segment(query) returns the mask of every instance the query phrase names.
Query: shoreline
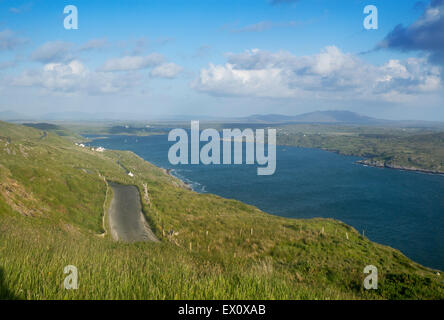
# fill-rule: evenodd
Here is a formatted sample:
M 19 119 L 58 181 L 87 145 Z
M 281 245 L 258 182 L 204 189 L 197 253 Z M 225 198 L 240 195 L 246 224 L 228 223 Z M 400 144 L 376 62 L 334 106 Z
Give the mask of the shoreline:
M 376 162 L 371 160 L 372 159 L 362 159 L 364 160 L 359 160 L 354 163 L 359 164 L 365 166 L 377 168 L 382 168 L 396 170 L 410 172 L 424 173 L 427 174 L 444 176 L 444 171 L 439 171 L 423 169 L 418 168 L 414 167 L 408 167 L 393 165 L 389 165 L 385 163 Z
M 303 148 L 319 150 L 330 152 L 343 156 L 348 156 L 361 158 L 361 160 L 357 160 L 353 163 L 365 166 L 377 168 L 382 168 L 403 171 L 410 172 L 414 172 L 427 174 L 444 176 L 444 171 L 439 171 L 424 169 L 413 167 L 408 167 L 392 165 L 388 165 L 369 158 L 365 158 L 361 156 L 357 155 L 349 154 L 344 154 L 339 150 L 331 150 L 324 148 L 308 147 L 298 146 L 296 145 L 278 144 L 278 146 L 294 147 L 299 148 Z
M 159 168 L 166 174 L 171 177 L 175 178 L 175 179 L 179 180 L 182 186 L 183 187 L 188 190 L 196 192 L 192 187 L 191 184 L 186 182 L 180 178 L 174 175 L 172 172 L 175 169 L 168 169 L 158 166 L 157 167 Z M 146 161 L 145 158 L 144 161 Z

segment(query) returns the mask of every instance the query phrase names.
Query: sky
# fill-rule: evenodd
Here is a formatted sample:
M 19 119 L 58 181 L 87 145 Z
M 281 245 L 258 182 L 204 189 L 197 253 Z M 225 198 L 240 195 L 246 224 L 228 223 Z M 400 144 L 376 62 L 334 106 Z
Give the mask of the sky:
M 444 0 L 419 1 L 415 0 L 215 0 L 188 1 L 180 0 L 145 1 L 81 0 L 0 0 L 0 111 L 9 110 L 29 115 L 57 112 L 119 113 L 153 117 L 183 115 L 232 117 L 276 113 L 292 115 L 319 110 L 348 110 L 370 116 L 389 119 L 444 120 Z M 363 22 L 367 15 L 363 9 L 368 5 L 376 6 L 378 15 L 377 29 L 366 29 Z M 74 5 L 78 12 L 78 29 L 66 29 L 64 7 Z

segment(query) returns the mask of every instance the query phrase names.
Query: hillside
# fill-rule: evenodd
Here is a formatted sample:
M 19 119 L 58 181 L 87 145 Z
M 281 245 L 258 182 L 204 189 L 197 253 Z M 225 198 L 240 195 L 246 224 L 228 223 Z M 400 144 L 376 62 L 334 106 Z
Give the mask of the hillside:
M 181 182 L 130 152 L 108 150 L 102 153 L 76 146 L 69 138 L 60 136 L 52 132 L 0 122 L 0 299 L 367 299 L 444 299 L 444 281 L 436 272 L 411 261 L 397 250 L 371 242 L 349 226 L 331 219 L 294 220 L 273 216 L 243 203 L 208 194 L 198 194 L 185 188 Z M 137 186 L 142 195 L 141 200 L 145 216 L 160 243 L 125 243 L 113 241 L 109 234 L 106 214 L 112 195 L 106 180 Z M 74 291 L 63 290 L 62 285 L 64 277 L 63 270 L 66 265 L 75 265 L 79 271 L 79 289 Z M 363 290 L 364 267 L 370 264 L 377 265 L 379 273 L 379 289 L 371 291 Z M 126 170 L 131 170 L 136 176 L 129 177 Z
M 328 110 L 326 111 L 317 111 L 293 116 L 274 114 L 261 115 L 259 114 L 250 116 L 244 119 L 248 122 L 279 123 L 337 123 L 370 124 L 381 123 L 385 121 L 361 115 L 354 112 L 342 110 Z

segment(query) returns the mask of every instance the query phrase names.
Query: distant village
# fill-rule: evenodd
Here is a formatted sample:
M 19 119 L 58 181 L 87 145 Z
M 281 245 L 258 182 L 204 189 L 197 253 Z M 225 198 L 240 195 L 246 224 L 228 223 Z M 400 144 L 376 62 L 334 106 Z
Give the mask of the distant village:
M 96 148 L 92 147 L 91 150 L 97 152 L 104 152 L 106 149 L 102 147 L 98 147 Z M 88 147 L 81 143 L 75 143 L 76 146 L 83 148 L 88 148 Z M 127 174 L 129 175 L 127 176 L 134 177 L 134 175 L 130 170 Z
M 104 152 L 106 149 L 102 147 L 98 147 L 96 148 L 91 148 L 92 151 L 100 152 Z M 87 148 L 84 144 L 80 143 L 75 143 L 75 145 L 83 148 Z

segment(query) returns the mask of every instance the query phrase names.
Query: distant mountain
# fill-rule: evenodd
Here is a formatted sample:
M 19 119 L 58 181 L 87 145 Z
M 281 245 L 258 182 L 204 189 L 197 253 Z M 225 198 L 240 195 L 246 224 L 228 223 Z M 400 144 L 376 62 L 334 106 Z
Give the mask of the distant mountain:
M 381 120 L 362 115 L 349 111 L 314 111 L 316 112 L 307 113 L 296 116 L 296 120 L 302 122 L 322 122 L 322 123 L 326 122 L 331 123 L 329 122 L 356 123 L 371 123 L 383 121 Z
M 335 124 L 377 125 L 403 127 L 436 127 L 440 129 L 444 128 L 444 121 L 404 120 L 387 120 L 374 118 L 362 115 L 351 111 L 341 110 L 316 111 L 297 115 L 267 114 L 256 114 L 245 117 L 226 117 L 202 115 L 150 115 L 134 113 L 104 112 L 94 113 L 71 111 L 47 113 L 42 115 L 26 116 L 11 110 L 6 111 L 0 111 L 0 120 L 14 122 L 27 122 L 36 121 L 41 122 L 74 121 L 84 122 L 131 121 L 151 121 L 174 122 L 188 122 L 192 120 L 199 120 L 203 122 L 228 123 L 277 124 L 290 123 Z
M 21 120 L 25 120 L 29 119 L 29 118 L 21 114 L 14 111 L 8 110 L 4 111 L 0 111 L 0 120 L 7 121 Z
M 56 112 L 44 114 L 38 117 L 39 120 L 46 121 L 158 121 L 188 121 L 193 120 L 197 117 L 194 116 L 184 115 L 158 116 L 153 116 L 144 114 L 132 113 L 104 112 L 98 113 L 76 112 Z M 204 117 L 206 118 L 201 120 L 210 120 L 214 118 Z
M 296 116 L 290 116 L 278 114 L 267 114 L 263 115 L 259 114 L 255 114 L 242 119 L 240 120 L 245 120 L 248 122 L 262 122 L 266 123 L 275 122 L 291 122 L 295 121 Z
M 151 115 L 135 113 L 106 112 L 92 113 L 82 112 L 69 111 L 65 112 L 59 112 L 47 113 L 37 117 L 36 120 L 45 121 L 174 121 L 172 122 L 181 121 L 189 121 L 193 120 L 210 121 L 216 121 L 220 119 L 219 117 L 210 116 L 180 115 Z
M 140 115 L 125 114 L 117 113 L 93 113 L 70 111 L 65 112 L 56 112 L 44 114 L 38 117 L 40 120 L 51 121 L 89 121 L 118 120 L 122 119 L 127 120 L 131 120 L 140 118 Z
M 369 117 L 365 116 L 349 111 L 331 110 L 333 111 L 317 111 L 294 116 L 281 115 L 277 114 L 259 115 L 254 115 L 244 118 L 249 122 L 263 122 L 267 123 L 286 122 L 313 123 L 346 123 L 367 124 L 380 123 L 387 122 L 387 120 L 382 120 Z

